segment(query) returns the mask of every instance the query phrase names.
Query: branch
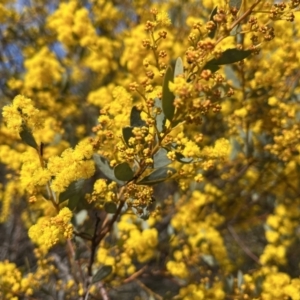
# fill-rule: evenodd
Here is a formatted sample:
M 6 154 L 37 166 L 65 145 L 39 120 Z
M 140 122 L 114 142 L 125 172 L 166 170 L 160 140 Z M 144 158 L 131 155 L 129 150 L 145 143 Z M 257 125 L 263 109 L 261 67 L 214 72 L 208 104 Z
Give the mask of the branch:
M 251 259 L 257 263 L 257 264 L 262 265 L 259 260 L 259 259 L 244 243 L 237 234 L 231 225 L 228 225 L 228 230 L 234 239 L 241 248 Z

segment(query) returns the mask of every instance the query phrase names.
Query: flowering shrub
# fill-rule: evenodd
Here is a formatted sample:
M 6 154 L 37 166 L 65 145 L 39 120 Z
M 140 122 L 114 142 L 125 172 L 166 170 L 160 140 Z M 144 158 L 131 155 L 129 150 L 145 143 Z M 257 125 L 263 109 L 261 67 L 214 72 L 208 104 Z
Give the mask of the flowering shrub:
M 198 1 L 76 1 L 34 1 L 29 4 L 4 1 L 0 4 L 1 36 L 0 66 L 3 73 L 1 82 L 0 157 L 1 248 L 0 257 L 0 299 L 149 299 L 300 299 L 299 259 L 300 177 L 300 130 L 299 126 L 300 34 L 299 1 L 230 0 Z

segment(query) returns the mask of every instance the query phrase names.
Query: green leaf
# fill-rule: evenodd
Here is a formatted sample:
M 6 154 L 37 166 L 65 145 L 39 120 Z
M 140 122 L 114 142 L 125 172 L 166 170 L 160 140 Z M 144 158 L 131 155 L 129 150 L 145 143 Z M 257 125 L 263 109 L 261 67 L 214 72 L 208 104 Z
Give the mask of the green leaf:
M 130 118 L 130 125 L 133 127 L 142 127 L 146 125 L 146 123 L 145 121 L 141 119 L 141 111 L 136 108 L 138 107 L 134 106 L 133 106 L 131 111 Z
M 163 167 L 173 162 L 167 157 L 167 155 L 168 151 L 166 149 L 162 148 L 161 148 L 154 154 L 153 159 L 154 162 L 153 167 L 156 169 Z
M 69 198 L 68 204 L 67 206 L 71 211 L 75 209 L 77 206 L 80 200 L 81 196 L 82 195 L 78 194 L 76 195 L 75 195 Z
M 211 267 L 212 267 L 216 265 L 216 261 L 212 255 L 207 254 L 203 254 L 201 257 L 203 261 L 209 265 Z
M 129 145 L 129 140 L 131 137 L 135 137 L 135 136 L 132 132 L 134 127 L 125 127 L 123 128 L 122 129 L 123 137 L 125 142 L 128 146 L 129 147 L 134 147 L 131 145 Z
M 92 279 L 92 283 L 94 283 L 98 282 L 102 280 L 109 275 L 110 275 L 113 269 L 112 266 L 108 265 L 104 265 L 106 266 L 101 267 L 96 273 L 93 277 Z
M 237 274 L 237 284 L 238 288 L 242 288 L 241 287 L 244 282 L 243 273 L 240 269 Z
M 241 6 L 242 2 L 242 0 L 229 0 L 229 7 L 234 7 L 238 9 L 239 10 Z
M 205 66 L 204 69 L 207 69 L 207 64 L 208 66 L 215 65 L 221 65 L 230 64 L 241 61 L 251 55 L 252 51 L 253 50 L 239 50 L 235 48 L 231 48 L 233 49 L 228 49 L 223 52 L 221 56 L 221 57 L 210 60 Z
M 77 213 L 74 215 L 74 222 L 76 226 L 80 226 L 81 225 L 84 223 L 88 216 L 88 214 L 87 210 L 83 209 L 84 210 L 81 210 Z
M 165 181 L 166 180 L 176 173 L 176 171 L 174 168 L 166 167 L 165 168 L 161 168 L 156 170 L 148 175 L 149 176 L 144 177 L 141 181 L 137 182 L 137 184 L 144 185 L 150 185 Z
M 70 200 L 68 201 L 76 201 L 78 202 L 80 195 L 81 192 L 85 182 L 85 179 L 79 179 L 78 181 L 72 182 L 64 192 L 60 193 L 59 197 L 59 201 L 60 203 L 68 199 Z
M 116 178 L 122 181 L 129 181 L 134 178 L 134 173 L 131 168 L 127 162 L 123 162 L 123 163 L 116 165 L 114 169 L 114 174 Z
M 214 73 L 220 69 L 220 67 L 218 65 L 212 64 L 210 62 L 206 63 L 206 64 L 203 69 L 205 70 L 206 69 L 210 70 L 213 74 Z
M 124 182 L 119 180 L 115 177 L 114 173 L 114 169 L 110 167 L 109 161 L 105 158 L 102 156 L 98 154 L 94 154 L 93 157 L 96 164 L 96 165 L 105 176 L 110 179 L 116 182 L 120 185 L 124 185 L 126 183 Z
M 182 61 L 181 57 L 178 57 L 175 64 L 174 74 L 174 78 L 175 78 L 179 75 L 183 75 L 184 73 L 183 61 Z
M 20 133 L 21 140 L 27 144 L 28 145 L 37 150 L 38 150 L 38 146 L 32 133 L 29 128 L 25 125 L 22 126 L 22 131 Z
M 135 208 L 132 208 L 132 212 L 133 211 L 135 215 L 144 220 L 148 220 L 150 216 L 150 212 L 148 208 L 149 207 L 144 207 L 141 212 L 140 208 L 139 210 Z
M 163 114 L 162 106 L 162 102 L 159 98 L 155 98 L 154 101 L 154 106 L 161 109 L 162 110 L 160 114 L 156 116 L 156 125 L 159 132 L 161 132 L 163 131 L 165 127 L 166 119 L 164 112 Z
M 231 275 L 229 275 L 225 280 L 225 291 L 228 293 L 232 293 L 234 285 L 234 277 Z
M 169 82 L 172 82 L 173 80 L 173 72 L 171 67 L 169 66 L 166 71 L 164 78 L 162 93 L 162 105 L 163 111 L 167 119 L 171 121 L 173 118 L 175 110 L 175 106 L 173 105 L 175 97 L 173 93 L 169 90 Z
M 218 7 L 216 6 L 211 13 L 210 17 L 210 21 L 214 22 L 215 26 L 216 27 L 212 30 L 210 32 L 208 35 L 209 38 L 213 39 L 217 30 L 217 24 L 214 20 L 213 17 L 217 14 L 218 10 Z
M 113 202 L 111 201 L 107 201 L 109 202 L 105 202 L 104 206 L 104 210 L 108 213 L 113 214 L 117 211 L 117 205 Z
M 184 164 L 188 164 L 192 162 L 193 160 L 193 158 L 188 158 L 182 155 L 181 153 L 175 152 L 176 158 L 176 160 Z
M 232 85 L 236 88 L 241 88 L 241 84 L 237 76 L 235 71 L 233 70 L 232 66 L 228 65 L 227 64 L 224 68 L 225 76 L 226 74 L 226 79 L 232 81 Z
M 243 151 L 242 145 L 238 142 L 238 140 L 232 137 L 230 139 L 231 148 L 231 152 L 229 156 L 229 159 L 232 161 L 236 159 L 238 157 L 239 153 L 242 153 Z

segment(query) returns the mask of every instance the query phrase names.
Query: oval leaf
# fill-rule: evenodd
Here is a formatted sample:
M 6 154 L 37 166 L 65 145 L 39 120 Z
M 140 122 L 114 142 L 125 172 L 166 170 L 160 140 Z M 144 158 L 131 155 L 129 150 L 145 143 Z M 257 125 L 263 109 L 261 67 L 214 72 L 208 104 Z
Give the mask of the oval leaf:
M 237 274 L 237 282 L 238 288 L 242 289 L 241 288 L 242 284 L 244 283 L 243 273 L 240 269 Z
M 175 78 L 179 75 L 183 75 L 184 73 L 183 61 L 182 61 L 181 57 L 178 57 L 175 64 L 174 77 Z
M 207 69 L 214 73 L 220 69 L 220 67 L 218 65 L 212 64 L 209 62 L 204 66 L 204 69 Z
M 153 159 L 154 162 L 153 167 L 156 169 L 163 167 L 173 162 L 167 157 L 167 155 L 168 151 L 166 149 L 162 148 L 161 148 L 154 154 Z
M 238 9 L 236 10 L 239 10 L 241 6 L 242 2 L 242 0 L 230 0 L 229 3 L 229 7 L 232 8 L 234 7 Z
M 208 69 L 205 67 L 208 65 L 221 65 L 230 64 L 241 61 L 251 55 L 252 51 L 253 50 L 239 50 L 235 48 L 231 49 L 229 49 L 225 50 L 219 58 L 215 59 L 213 59 L 206 64 L 204 68 L 204 69 Z
M 119 164 L 115 166 L 114 170 L 114 174 L 116 178 L 122 181 L 129 181 L 134 177 L 134 173 L 128 164 L 129 163 L 124 162 L 124 163 Z
M 175 152 L 176 158 L 176 160 L 184 164 L 188 164 L 192 162 L 193 160 L 193 158 L 188 158 L 183 156 L 181 153 Z
M 144 185 L 150 185 L 165 181 L 166 180 L 176 173 L 176 171 L 174 168 L 166 167 L 165 168 L 161 168 L 156 170 L 148 175 L 149 176 L 144 177 L 141 181 L 137 182 L 137 184 Z
M 156 115 L 156 125 L 159 132 L 161 132 L 163 131 L 165 127 L 166 119 L 164 112 L 163 114 L 162 106 L 162 102 L 159 98 L 155 98 L 154 101 L 154 106 L 161 109 L 162 110 L 160 114 Z
M 22 127 L 22 131 L 20 133 L 21 140 L 27 144 L 28 145 L 37 150 L 38 150 L 38 146 L 32 133 L 29 129 L 28 127 L 23 125 Z
M 128 147 L 133 147 L 129 145 L 129 140 L 131 137 L 135 137 L 133 133 L 132 134 L 133 128 L 134 127 L 126 127 L 122 128 L 122 131 L 124 140 Z
M 76 208 L 80 200 L 81 196 L 80 194 L 75 194 L 77 195 L 74 195 L 69 198 L 67 207 L 72 211 Z
M 115 177 L 114 173 L 114 169 L 110 167 L 109 161 L 107 159 L 102 156 L 98 154 L 94 154 L 93 156 L 94 162 L 95 160 L 96 165 L 105 176 L 110 179 L 116 182 L 120 185 L 124 185 L 126 183 L 124 182 L 119 180 Z
M 94 283 L 98 282 L 102 280 L 109 275 L 110 275 L 113 269 L 112 266 L 108 265 L 106 265 L 99 269 L 93 277 L 92 279 L 92 283 Z
M 170 80 L 172 83 L 173 79 L 173 72 L 171 67 L 169 66 L 166 71 L 164 78 L 162 93 L 162 105 L 163 111 L 167 119 L 171 121 L 172 120 L 174 115 L 175 109 L 174 105 L 173 105 L 175 97 L 173 93 L 169 90 L 169 84 Z
M 60 203 L 68 199 L 70 200 L 73 198 L 74 198 L 73 200 L 78 202 L 80 194 L 85 182 L 85 179 L 79 179 L 78 181 L 72 182 L 69 186 L 64 192 L 60 193 L 59 197 L 59 201 Z
M 104 210 L 108 213 L 113 214 L 117 211 L 117 205 L 113 202 L 111 201 L 107 201 L 109 202 L 105 202 L 104 206 Z
M 130 125 L 133 127 L 142 127 L 146 125 L 146 123 L 145 121 L 141 119 L 141 111 L 136 108 L 138 107 L 134 106 L 133 107 L 131 111 L 130 120 Z
M 210 17 L 210 21 L 211 21 L 215 24 L 215 28 L 209 32 L 208 37 L 212 39 L 215 37 L 216 29 L 217 31 L 217 24 L 214 20 L 213 17 L 217 14 L 218 10 L 218 7 L 216 6 L 211 13 Z

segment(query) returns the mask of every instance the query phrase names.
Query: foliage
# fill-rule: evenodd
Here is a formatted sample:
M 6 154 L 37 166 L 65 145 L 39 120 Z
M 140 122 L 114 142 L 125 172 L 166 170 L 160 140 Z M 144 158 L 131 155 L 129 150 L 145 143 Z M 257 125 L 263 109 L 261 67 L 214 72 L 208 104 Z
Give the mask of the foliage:
M 300 299 L 299 259 L 300 177 L 300 127 L 300 87 L 300 20 L 297 16 L 300 1 L 268 2 L 263 0 L 165 1 L 107 1 L 101 0 L 79 1 L 3 1 L 0 5 L 1 61 L 0 176 L 1 230 L 0 299 L 266 299 Z

